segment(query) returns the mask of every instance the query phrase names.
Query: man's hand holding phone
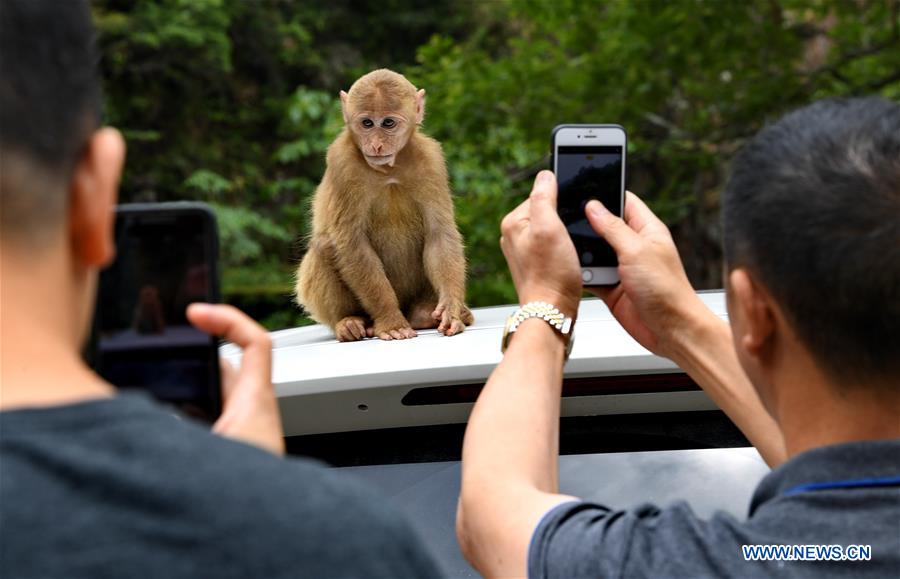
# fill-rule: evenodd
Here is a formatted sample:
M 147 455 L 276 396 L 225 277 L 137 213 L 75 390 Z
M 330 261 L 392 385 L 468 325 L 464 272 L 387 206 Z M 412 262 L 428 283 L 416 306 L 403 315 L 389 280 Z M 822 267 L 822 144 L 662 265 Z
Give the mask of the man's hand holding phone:
M 670 358 L 677 357 L 677 344 L 680 332 L 693 328 L 694 317 L 712 314 L 698 298 L 688 279 L 669 230 L 638 197 L 629 191 L 626 196 L 623 220 L 609 211 L 598 201 L 588 202 L 586 212 L 591 227 L 611 245 L 618 256 L 620 284 L 614 287 L 588 288 L 590 292 L 604 300 L 616 319 L 643 346 L 655 354 Z
M 222 387 L 223 409 L 221 415 L 213 426 L 213 431 L 221 435 L 254 445 L 278 455 L 283 455 L 285 451 L 282 425 L 276 397 L 271 381 L 271 341 L 268 334 L 262 327 L 241 311 L 229 305 L 195 303 L 188 306 L 187 315 L 189 320 L 196 328 L 213 335 L 220 336 L 242 348 L 243 352 L 240 370 L 236 370 L 226 361 L 222 361 Z
M 533 301 L 547 301 L 561 310 L 564 314 L 573 318 L 577 315 L 582 289 L 581 272 L 574 246 L 557 212 L 557 184 L 553 173 L 545 170 L 538 173 L 530 197 L 506 216 L 501 223 L 501 248 L 507 261 L 521 304 Z
M 620 285 L 609 288 L 587 288 L 602 299 L 627 332 L 648 350 L 671 359 L 690 375 L 742 431 L 770 466 L 774 467 L 785 460 L 786 455 L 781 432 L 762 404 L 738 361 L 729 324 L 712 313 L 698 297 L 689 282 L 669 230 L 636 195 L 628 192 L 623 219 L 609 212 L 597 201 L 589 202 L 585 210 L 591 227 L 613 247 L 618 257 Z

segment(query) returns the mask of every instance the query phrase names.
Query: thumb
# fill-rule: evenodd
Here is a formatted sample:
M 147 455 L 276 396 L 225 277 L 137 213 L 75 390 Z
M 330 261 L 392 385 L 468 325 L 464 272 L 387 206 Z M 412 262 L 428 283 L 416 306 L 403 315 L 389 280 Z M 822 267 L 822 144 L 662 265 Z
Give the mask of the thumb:
M 634 248 L 640 241 L 639 235 L 623 220 L 606 209 L 601 202 L 592 199 L 586 206 L 585 211 L 592 228 L 608 242 L 618 254 Z
M 530 205 L 529 218 L 532 224 L 539 227 L 554 219 L 558 221 L 557 206 L 557 184 L 555 176 L 550 170 L 542 170 L 536 177 L 533 188 L 530 195 Z

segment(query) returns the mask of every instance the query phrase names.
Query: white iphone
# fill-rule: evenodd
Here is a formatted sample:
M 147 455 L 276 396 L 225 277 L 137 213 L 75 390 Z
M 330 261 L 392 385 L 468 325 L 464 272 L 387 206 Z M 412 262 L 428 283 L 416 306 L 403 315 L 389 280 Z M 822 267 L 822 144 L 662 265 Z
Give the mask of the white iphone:
M 626 137 L 625 129 L 618 125 L 567 125 L 555 126 L 551 140 L 551 167 L 558 180 L 558 212 L 572 239 L 579 258 L 584 286 L 616 285 L 619 281 L 617 257 L 612 248 L 593 230 L 586 217 L 585 207 L 590 200 L 597 199 L 612 213 L 622 217 L 624 205 Z

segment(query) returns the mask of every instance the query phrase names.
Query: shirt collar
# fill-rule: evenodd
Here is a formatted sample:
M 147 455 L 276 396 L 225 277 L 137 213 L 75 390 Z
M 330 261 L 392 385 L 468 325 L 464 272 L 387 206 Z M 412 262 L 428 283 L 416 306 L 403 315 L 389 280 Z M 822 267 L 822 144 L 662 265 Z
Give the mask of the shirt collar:
M 815 448 L 796 455 L 766 476 L 757 487 L 750 505 L 749 515 L 752 516 L 757 509 L 766 502 L 776 498 L 797 485 L 900 475 L 900 439 L 886 439 L 844 443 Z

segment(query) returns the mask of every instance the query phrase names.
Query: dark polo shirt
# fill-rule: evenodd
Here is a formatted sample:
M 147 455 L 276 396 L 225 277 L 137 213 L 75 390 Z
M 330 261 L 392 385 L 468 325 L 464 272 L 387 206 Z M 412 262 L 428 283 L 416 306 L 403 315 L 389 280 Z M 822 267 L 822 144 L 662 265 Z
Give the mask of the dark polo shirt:
M 699 519 L 683 501 L 663 509 L 648 504 L 629 510 L 617 510 L 587 502 L 567 502 L 556 507 L 544 516 L 533 534 L 529 552 L 529 578 L 626 577 L 900 577 L 900 439 L 850 443 L 818 448 L 798 455 L 767 475 L 756 489 L 745 522 L 720 512 L 708 520 Z M 742 546 L 746 545 L 803 545 L 780 554 L 782 560 L 746 560 Z M 823 554 L 832 559 L 848 556 L 865 559 L 865 549 L 855 549 L 859 546 L 871 546 L 871 560 L 796 560 Z
M 415 532 L 382 496 L 362 486 L 346 474 L 304 459 L 282 459 L 256 448 L 214 435 L 137 394 L 124 394 L 117 397 L 55 407 L 0 411 L 0 577 L 13 579 L 244 578 L 421 578 L 438 576 L 439 569 Z

